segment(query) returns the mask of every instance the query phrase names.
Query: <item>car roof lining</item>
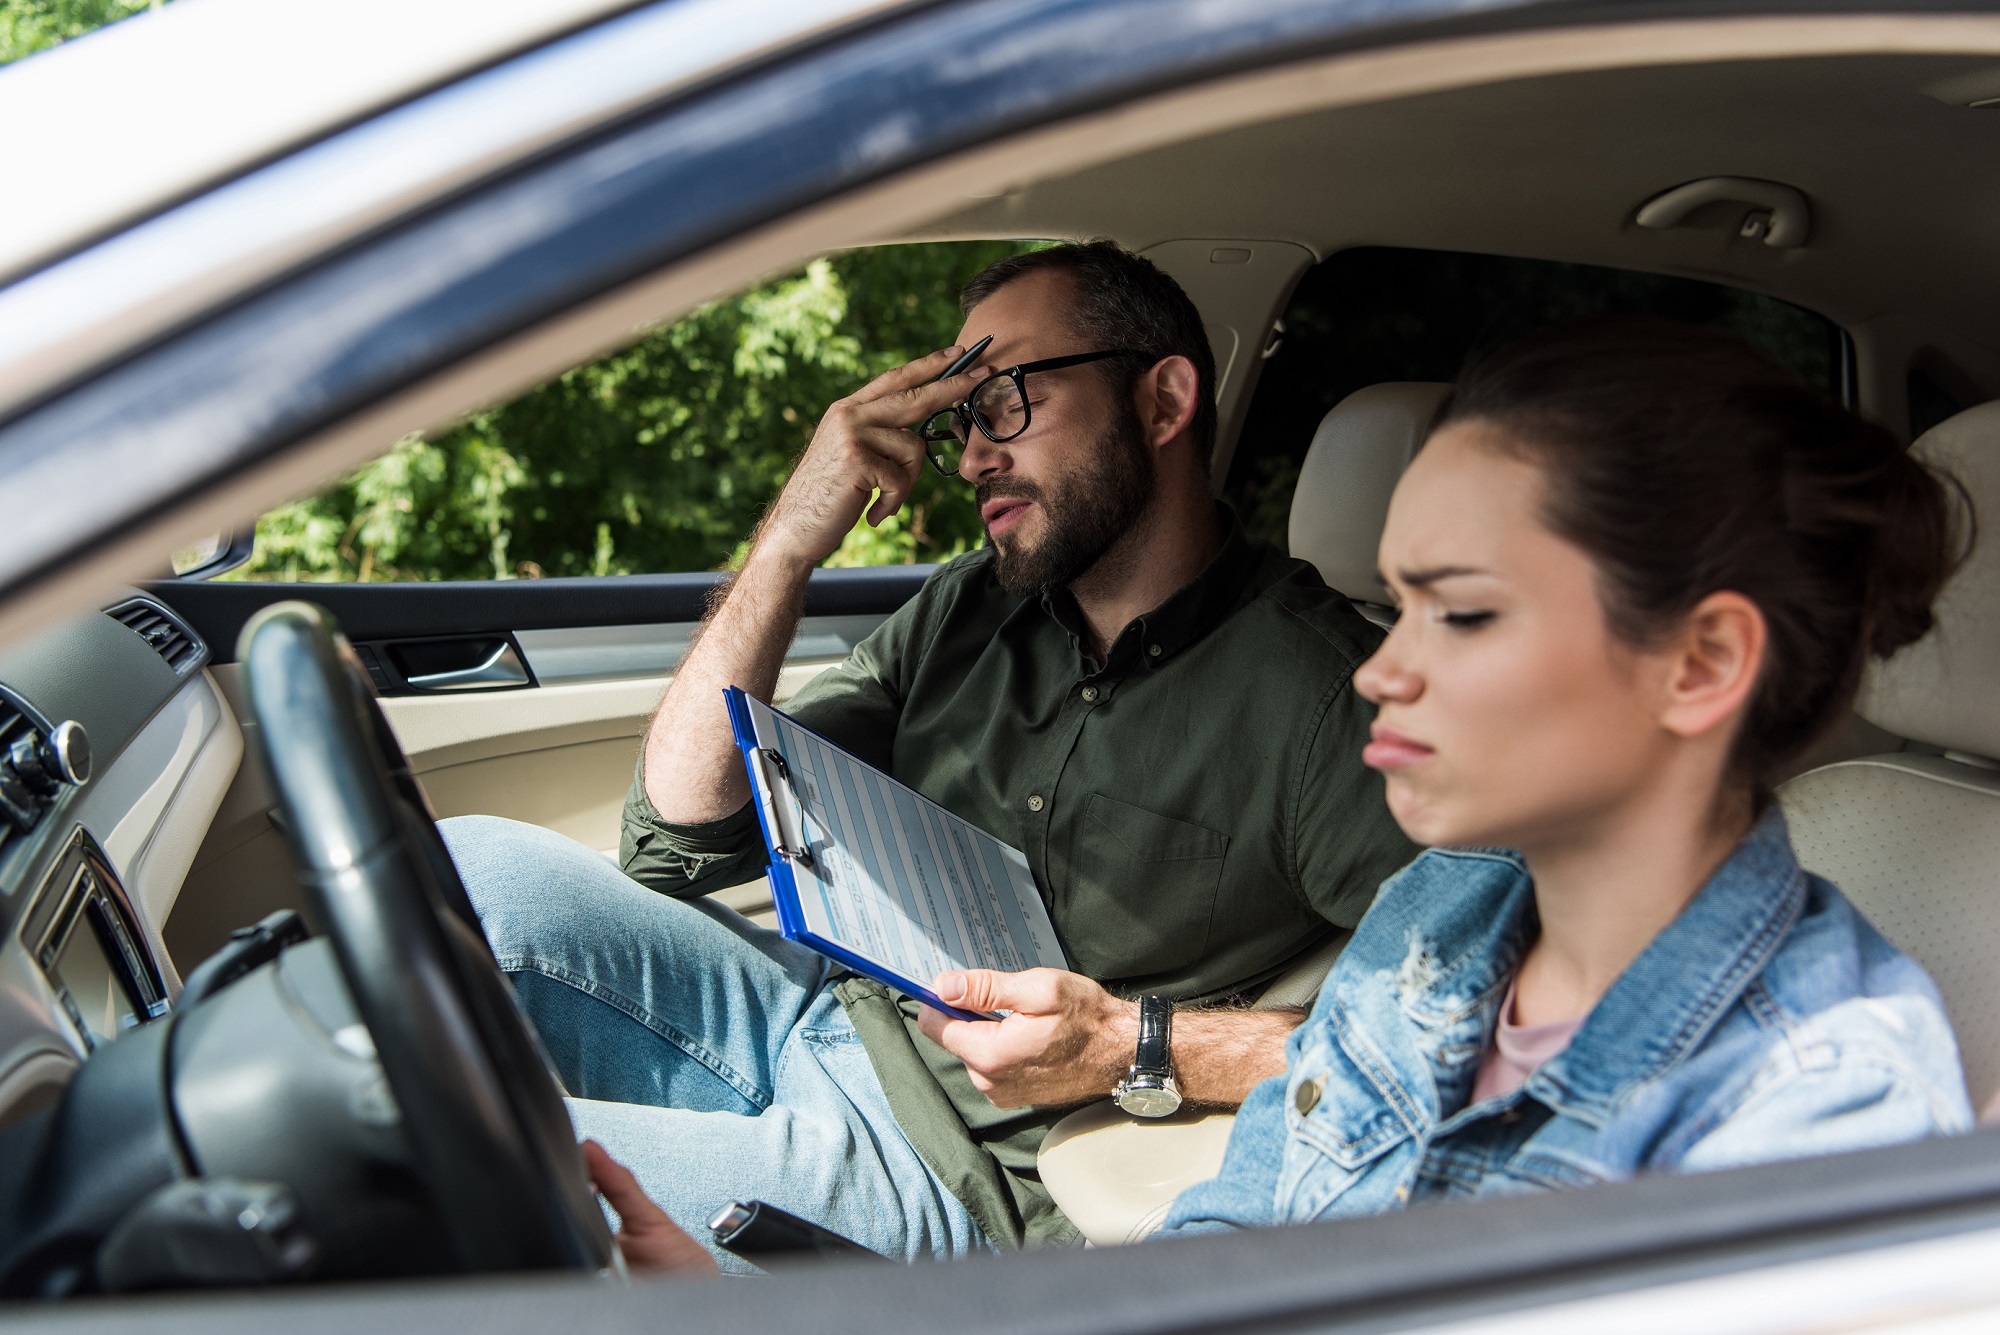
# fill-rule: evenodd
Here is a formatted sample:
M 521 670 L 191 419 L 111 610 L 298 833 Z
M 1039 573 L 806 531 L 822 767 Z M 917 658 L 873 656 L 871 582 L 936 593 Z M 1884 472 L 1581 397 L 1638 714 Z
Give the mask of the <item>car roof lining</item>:
M 1767 293 L 1827 315 L 1863 339 L 1887 334 L 1905 363 L 1919 345 L 1944 358 L 1985 398 L 2000 394 L 2000 267 L 1990 263 L 1990 219 L 2000 213 L 2000 181 L 1985 166 L 2000 135 L 2000 110 L 1951 105 L 1924 90 L 1946 80 L 2000 75 L 1991 57 L 1885 54 L 1671 65 L 1563 73 L 1303 113 L 1159 148 L 1016 189 L 906 234 L 908 238 L 987 235 L 1112 236 L 1136 248 L 1179 237 L 1261 237 L 1294 242 L 1322 257 L 1353 246 L 1392 245 L 1585 263 L 1704 279 Z M 1812 201 L 1812 233 L 1803 249 L 1780 251 L 1734 235 L 1742 210 L 1710 205 L 1673 231 L 1640 229 L 1632 216 L 1643 201 L 1682 182 L 1715 175 L 1750 176 L 1796 186 Z

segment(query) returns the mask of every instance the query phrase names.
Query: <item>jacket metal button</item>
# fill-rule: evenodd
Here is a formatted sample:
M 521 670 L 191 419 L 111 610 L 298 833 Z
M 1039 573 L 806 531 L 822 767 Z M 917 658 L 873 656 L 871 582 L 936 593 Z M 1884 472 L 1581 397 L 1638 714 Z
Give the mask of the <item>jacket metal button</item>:
M 1098 688 L 1091 686 L 1084 686 L 1080 692 L 1082 700 L 1087 703 L 1092 703 L 1097 700 L 1099 693 Z
M 1045 806 L 1044 798 L 1038 794 L 1031 794 L 1027 800 L 1027 807 L 1032 812 L 1040 812 Z
M 1295 1093 L 1295 1107 L 1301 1117 L 1309 1115 L 1321 1099 L 1328 1077 L 1323 1074 L 1299 1085 Z

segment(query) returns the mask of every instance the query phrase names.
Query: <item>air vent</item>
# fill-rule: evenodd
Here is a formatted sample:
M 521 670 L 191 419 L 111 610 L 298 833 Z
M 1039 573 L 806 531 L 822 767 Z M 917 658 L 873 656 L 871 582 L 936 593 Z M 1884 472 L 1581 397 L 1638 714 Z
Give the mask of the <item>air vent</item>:
M 137 598 L 108 609 L 107 615 L 131 628 L 157 652 L 177 674 L 182 674 L 199 665 L 206 653 L 206 646 L 186 625 L 159 604 L 149 599 Z
M 19 737 L 33 732 L 33 725 L 25 714 L 4 696 L 0 696 L 0 753 L 8 750 Z
M 21 742 L 33 747 L 39 739 L 33 722 L 25 712 L 4 695 L 0 695 L 0 844 L 4 844 L 11 834 L 28 834 L 41 819 L 46 807 L 44 795 L 36 792 L 15 773 L 8 759 L 14 747 Z

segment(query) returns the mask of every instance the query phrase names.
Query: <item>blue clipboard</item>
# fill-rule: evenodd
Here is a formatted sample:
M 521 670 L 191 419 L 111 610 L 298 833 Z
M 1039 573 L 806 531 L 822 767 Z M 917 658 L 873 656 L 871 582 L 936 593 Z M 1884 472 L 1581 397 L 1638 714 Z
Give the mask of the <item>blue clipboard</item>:
M 930 989 L 811 931 L 805 924 L 795 866 L 812 864 L 809 839 L 804 829 L 803 806 L 792 799 L 799 813 L 796 845 L 785 843 L 788 833 L 780 828 L 777 805 L 781 786 L 789 794 L 789 771 L 783 756 L 760 747 L 742 689 L 733 686 L 724 688 L 725 701 L 737 745 L 742 753 L 753 792 L 753 806 L 767 850 L 767 874 L 783 937 L 806 945 L 856 973 L 898 990 L 949 1016 L 965 1021 L 998 1020 L 1000 1015 L 969 1011 L 944 1002 Z M 794 726 L 805 727 L 786 716 Z

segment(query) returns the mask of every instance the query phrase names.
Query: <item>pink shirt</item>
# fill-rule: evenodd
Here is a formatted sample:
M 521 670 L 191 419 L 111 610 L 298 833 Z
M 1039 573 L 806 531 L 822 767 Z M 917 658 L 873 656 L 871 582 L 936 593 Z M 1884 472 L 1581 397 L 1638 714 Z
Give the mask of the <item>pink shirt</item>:
M 1481 1061 L 1472 1096 L 1473 1103 L 1508 1094 L 1520 1088 L 1538 1068 L 1565 1049 L 1585 1017 L 1580 1017 L 1534 1026 L 1521 1026 L 1514 1023 L 1515 984 L 1510 981 L 1493 1038 Z

